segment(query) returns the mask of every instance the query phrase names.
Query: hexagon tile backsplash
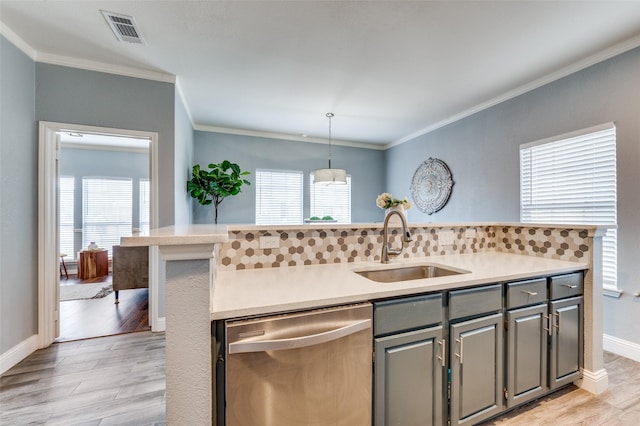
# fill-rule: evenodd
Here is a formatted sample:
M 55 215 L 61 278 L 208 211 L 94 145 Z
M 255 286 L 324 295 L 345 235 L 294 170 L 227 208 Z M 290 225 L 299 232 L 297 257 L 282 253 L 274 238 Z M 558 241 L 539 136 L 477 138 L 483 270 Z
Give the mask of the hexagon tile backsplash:
M 218 254 L 218 267 L 223 270 L 249 269 L 363 261 L 379 261 L 383 238 L 381 228 L 365 227 L 346 229 L 319 229 L 236 231 L 229 232 L 229 242 L 223 243 Z M 406 258 L 494 251 L 524 254 L 564 260 L 584 261 L 592 243 L 587 230 L 564 229 L 560 228 L 516 226 L 496 226 L 432 227 L 410 227 L 413 240 L 405 246 L 401 257 Z M 274 249 L 261 249 L 258 244 L 261 236 L 278 236 L 280 241 L 279 247 Z M 454 230 L 454 243 L 449 245 L 440 245 L 438 239 L 438 231 Z M 398 228 L 391 230 L 390 242 L 393 247 L 400 245 L 401 238 Z M 468 237 L 465 231 L 470 228 L 475 229 L 473 238 Z

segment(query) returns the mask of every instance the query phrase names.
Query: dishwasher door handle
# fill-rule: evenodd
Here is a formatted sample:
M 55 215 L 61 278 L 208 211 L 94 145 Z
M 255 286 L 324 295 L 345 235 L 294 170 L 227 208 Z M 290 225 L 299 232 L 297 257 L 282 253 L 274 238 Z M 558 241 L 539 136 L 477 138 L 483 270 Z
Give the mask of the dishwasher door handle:
M 292 338 L 272 340 L 263 340 L 244 342 L 239 342 L 229 343 L 228 348 L 230 354 L 270 351 L 294 349 L 316 345 L 328 342 L 371 328 L 372 324 L 371 319 L 367 319 L 358 321 L 336 329 L 316 334 Z

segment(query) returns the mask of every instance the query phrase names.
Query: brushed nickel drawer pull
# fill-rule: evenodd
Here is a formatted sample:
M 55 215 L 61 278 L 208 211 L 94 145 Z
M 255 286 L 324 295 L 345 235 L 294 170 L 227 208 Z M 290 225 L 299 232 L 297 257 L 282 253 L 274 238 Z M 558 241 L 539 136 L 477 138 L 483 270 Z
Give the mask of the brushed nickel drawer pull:
M 522 290 L 521 292 L 526 294 L 530 296 L 535 296 L 539 294 L 537 292 L 533 292 L 525 290 Z
M 574 289 L 577 288 L 577 285 L 562 284 L 564 285 L 561 285 L 570 289 Z

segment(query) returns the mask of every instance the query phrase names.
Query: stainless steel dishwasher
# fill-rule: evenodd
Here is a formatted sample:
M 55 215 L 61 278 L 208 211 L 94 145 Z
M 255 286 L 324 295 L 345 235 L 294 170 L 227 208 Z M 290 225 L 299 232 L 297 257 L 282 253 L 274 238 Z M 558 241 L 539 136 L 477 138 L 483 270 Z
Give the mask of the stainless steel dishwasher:
M 246 320 L 227 321 L 225 327 L 226 340 L 225 397 L 226 425 L 258 426 L 371 425 L 372 377 L 372 305 L 366 303 L 356 305 Z

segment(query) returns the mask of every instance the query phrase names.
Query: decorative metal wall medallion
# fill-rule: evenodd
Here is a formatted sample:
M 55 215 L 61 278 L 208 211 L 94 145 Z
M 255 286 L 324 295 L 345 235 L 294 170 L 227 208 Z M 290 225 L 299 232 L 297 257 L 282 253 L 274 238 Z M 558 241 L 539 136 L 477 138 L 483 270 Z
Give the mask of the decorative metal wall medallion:
M 438 159 L 429 158 L 418 167 L 413 176 L 410 190 L 415 203 L 421 211 L 430 215 L 442 209 L 446 204 L 450 196 L 453 184 L 452 175 L 447 165 L 442 161 Z

